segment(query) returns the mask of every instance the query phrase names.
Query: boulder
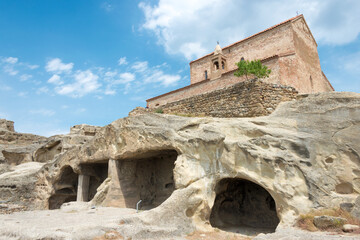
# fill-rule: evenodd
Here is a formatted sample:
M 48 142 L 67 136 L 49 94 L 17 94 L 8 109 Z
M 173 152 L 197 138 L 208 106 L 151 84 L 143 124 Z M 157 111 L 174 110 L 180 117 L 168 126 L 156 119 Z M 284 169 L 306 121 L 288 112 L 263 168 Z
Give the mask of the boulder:
M 347 220 L 344 218 L 324 215 L 322 216 L 315 216 L 313 222 L 316 227 L 320 229 L 333 228 L 338 228 L 344 225 L 345 224 Z
M 356 225 L 348 224 L 344 224 L 342 228 L 343 231 L 346 232 L 352 232 L 360 229 L 360 226 Z
M 340 206 L 341 209 L 350 213 L 352 210 L 354 206 L 354 203 L 346 202 L 345 203 L 341 203 Z

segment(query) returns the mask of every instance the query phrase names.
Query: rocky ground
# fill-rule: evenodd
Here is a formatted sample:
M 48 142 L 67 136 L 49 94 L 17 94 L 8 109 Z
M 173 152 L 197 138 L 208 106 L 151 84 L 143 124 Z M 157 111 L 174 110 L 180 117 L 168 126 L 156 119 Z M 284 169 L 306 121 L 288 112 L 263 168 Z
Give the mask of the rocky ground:
M 86 203 L 76 203 L 66 204 L 58 210 L 27 211 L 4 215 L 0 215 L 0 240 L 61 239 L 67 239 L 71 240 L 80 239 L 130 239 L 134 240 L 138 239 L 195 240 L 250 240 L 248 239 L 260 240 L 271 239 L 276 240 L 280 239 L 285 240 L 301 240 L 305 239 L 314 240 L 327 240 L 338 239 L 351 240 L 360 239 L 359 235 L 349 234 L 343 234 L 328 232 L 309 232 L 294 228 L 279 229 L 276 233 L 253 235 L 248 236 L 243 234 L 227 232 L 217 229 L 205 232 L 199 231 L 195 231 L 191 233 L 175 236 L 172 229 L 160 225 L 155 222 L 141 225 L 135 222 L 126 227 L 126 219 L 137 218 L 142 218 L 145 212 L 136 213 L 136 210 L 127 208 L 93 207 Z

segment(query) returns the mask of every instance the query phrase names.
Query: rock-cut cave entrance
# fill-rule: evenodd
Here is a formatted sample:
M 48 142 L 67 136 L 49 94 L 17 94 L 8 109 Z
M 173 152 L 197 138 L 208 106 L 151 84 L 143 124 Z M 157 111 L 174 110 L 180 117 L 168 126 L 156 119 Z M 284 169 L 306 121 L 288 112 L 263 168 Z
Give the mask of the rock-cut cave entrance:
M 90 163 L 80 164 L 81 174 L 88 177 L 88 185 L 84 186 L 86 193 L 82 200 L 83 201 L 90 201 L 93 199 L 97 192 L 97 188 L 101 185 L 108 176 L 108 161 L 104 161 L 106 162 Z
M 262 187 L 254 183 L 247 180 L 236 178 L 226 178 L 219 181 L 215 189 L 216 193 L 215 201 L 210 216 L 210 224 L 214 227 L 227 231 L 235 232 L 250 235 L 261 233 L 265 233 L 274 232 L 279 222 L 277 215 L 275 202 L 271 195 Z
M 73 170 L 70 166 L 65 166 L 61 171 L 61 173 L 59 179 L 54 183 L 55 193 L 48 199 L 49 209 L 58 209 L 64 203 L 72 201 L 76 201 L 77 195 L 78 176 Z
M 149 151 L 133 158 L 122 160 L 120 161 L 119 172 L 120 170 L 119 178 L 121 189 L 121 193 L 125 207 L 135 208 L 138 201 L 141 200 L 140 209 L 144 210 L 148 210 L 156 207 L 163 203 L 172 193 L 175 189 L 173 171 L 178 154 L 175 150 L 159 150 L 155 151 Z

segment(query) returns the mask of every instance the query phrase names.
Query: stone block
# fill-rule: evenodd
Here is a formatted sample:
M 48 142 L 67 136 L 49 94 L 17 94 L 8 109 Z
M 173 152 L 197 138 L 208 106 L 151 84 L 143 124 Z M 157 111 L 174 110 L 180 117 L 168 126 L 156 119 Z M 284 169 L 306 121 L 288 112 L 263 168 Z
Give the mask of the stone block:
M 322 229 L 330 228 L 335 227 L 339 227 L 343 226 L 346 222 L 347 220 L 344 218 L 324 215 L 322 216 L 315 216 L 313 222 L 316 227 Z

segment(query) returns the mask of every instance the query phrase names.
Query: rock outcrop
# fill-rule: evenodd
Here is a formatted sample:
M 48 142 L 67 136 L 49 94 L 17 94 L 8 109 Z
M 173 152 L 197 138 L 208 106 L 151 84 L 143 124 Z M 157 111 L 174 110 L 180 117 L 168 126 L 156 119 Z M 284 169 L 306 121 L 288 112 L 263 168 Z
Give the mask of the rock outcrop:
M 31 134 L 27 134 L 15 132 L 14 127 L 14 122 L 4 119 L 0 119 L 0 174 L 9 170 L 11 166 L 15 166 L 25 162 L 29 162 L 33 161 L 32 152 L 39 148 L 47 139 L 44 137 Z
M 27 206 L 35 208 L 59 208 L 63 203 L 75 200 L 81 191 L 81 199 L 88 199 L 93 205 L 135 208 L 137 203 L 144 212 L 122 219 L 121 230 L 123 234 L 136 231 L 140 234 L 145 229 L 134 227 L 134 223 L 142 222 L 144 226 L 158 224 L 177 235 L 190 232 L 196 229 L 205 231 L 215 227 L 231 231 L 242 227 L 263 228 L 265 232 L 291 225 L 299 215 L 315 208 L 328 208 L 337 207 L 342 203 L 354 203 L 360 192 L 360 94 L 350 93 L 323 93 L 300 96 L 298 100 L 281 103 L 270 116 L 253 118 L 190 118 L 139 111 L 126 118 L 117 120 L 106 126 L 97 130 L 94 136 L 65 135 L 60 138 L 51 138 L 34 153 L 41 167 L 35 171 L 34 167 L 32 195 Z M 17 178 L 1 175 L 0 182 L 6 180 L 8 185 Z M 267 218 L 254 217 L 254 212 Z M 16 174 L 19 170 L 7 174 Z M 59 150 L 59 143 L 64 147 Z M 239 217 L 242 213 L 246 218 Z
M 9 203 L 18 205 L 20 209 L 42 209 L 47 208 L 48 194 L 52 187 L 51 183 L 47 183 L 46 178 L 40 178 L 39 173 L 43 171 L 47 172 L 49 168 L 44 166 L 46 162 L 52 166 L 52 162 L 70 149 L 77 147 L 92 139 L 96 131 L 100 127 L 95 127 L 85 124 L 72 127 L 77 129 L 77 131 L 72 131 L 66 135 L 58 135 L 48 138 L 31 134 L 21 133 L 15 132 L 12 121 L 1 119 L 0 124 L 0 160 L 0 201 L 3 203 Z M 86 134 L 89 130 L 90 129 L 91 134 Z

